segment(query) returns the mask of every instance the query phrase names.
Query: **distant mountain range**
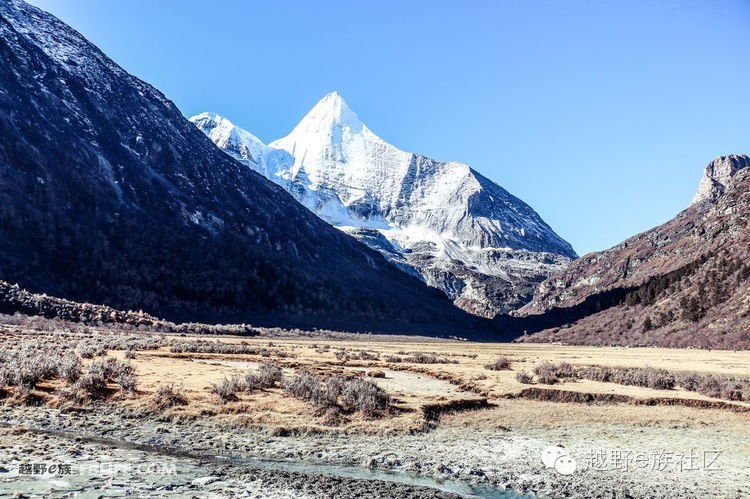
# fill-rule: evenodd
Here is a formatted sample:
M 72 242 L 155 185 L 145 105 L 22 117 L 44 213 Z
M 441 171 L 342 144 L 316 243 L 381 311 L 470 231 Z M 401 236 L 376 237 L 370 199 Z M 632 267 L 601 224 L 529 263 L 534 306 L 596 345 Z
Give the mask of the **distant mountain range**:
M 182 116 L 178 109 L 160 92 L 123 70 L 74 30 L 52 16 L 19 0 L 3 0 L 0 4 L 0 244 L 0 279 L 69 299 L 105 304 L 121 309 L 140 309 L 171 320 L 252 321 L 257 324 L 324 326 L 352 329 L 402 331 L 426 328 L 433 333 L 464 333 L 472 328 L 489 326 L 454 307 L 444 295 L 395 268 L 376 252 L 314 216 L 283 189 L 222 152 Z
M 744 155 L 718 157 L 707 166 L 693 203 L 669 222 L 631 238 L 608 250 L 583 256 L 564 270 L 542 283 L 531 302 L 519 311 L 525 318 L 508 320 L 505 326 L 519 332 L 545 330 L 523 338 L 527 341 L 559 341 L 576 344 L 621 345 L 646 345 L 676 347 L 728 348 L 750 348 L 750 158 Z
M 498 185 L 462 163 L 437 161 L 424 156 L 400 150 L 374 134 L 356 115 L 336 91 L 319 101 L 289 135 L 266 145 L 249 132 L 236 126 L 226 118 L 212 113 L 203 113 L 189 119 L 227 153 L 288 191 L 301 203 L 326 221 L 380 252 L 404 271 L 421 277 L 426 283 L 442 290 L 460 307 L 475 314 L 489 317 L 518 308 L 528 301 L 539 282 L 567 265 L 576 255 L 571 246 L 554 232 L 533 209 Z

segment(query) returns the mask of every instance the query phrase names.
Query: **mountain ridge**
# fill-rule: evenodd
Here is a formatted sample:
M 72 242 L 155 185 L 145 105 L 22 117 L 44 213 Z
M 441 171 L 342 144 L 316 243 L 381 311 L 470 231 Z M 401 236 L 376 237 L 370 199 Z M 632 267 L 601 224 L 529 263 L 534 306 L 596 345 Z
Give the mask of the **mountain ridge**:
M 670 221 L 628 239 L 610 249 L 585 255 L 563 271 L 552 276 L 539 287 L 532 301 L 519 311 L 519 324 L 534 325 L 529 331 L 544 331 L 524 337 L 522 341 L 562 341 L 567 343 L 719 348 L 750 348 L 750 282 L 750 158 L 744 155 L 719 156 L 706 167 L 694 202 Z M 704 187 L 714 184 L 717 168 L 728 172 L 714 192 Z M 566 319 L 560 310 L 578 310 L 578 315 Z
M 0 69 L 0 166 L 0 279 L 18 283 L 31 292 L 45 292 L 67 299 L 104 304 L 120 309 L 140 309 L 174 321 L 253 321 L 259 324 L 322 326 L 329 324 L 360 330 L 431 327 L 436 334 L 488 326 L 455 309 L 445 297 L 392 267 L 381 255 L 336 230 L 298 205 L 284 190 L 220 151 L 206 136 L 198 131 L 161 92 L 126 72 L 73 29 L 43 11 L 18 0 L 0 3 L 0 54 L 5 62 Z
M 576 256 L 571 246 L 554 232 L 531 207 L 467 165 L 455 161 L 443 162 L 398 149 L 373 133 L 349 107 L 338 92 L 331 92 L 321 99 L 302 119 L 287 136 L 265 145 L 250 133 L 236 126 L 231 131 L 228 119 L 204 113 L 189 119 L 226 152 L 239 159 L 248 159 L 241 150 L 263 151 L 264 156 L 244 163 L 292 193 L 297 200 L 326 221 L 377 249 L 400 268 L 420 275 L 425 282 L 442 290 L 462 308 L 487 317 L 514 309 L 529 299 L 536 284 Z M 253 137 L 246 143 L 228 144 L 220 139 L 219 128 L 226 135 Z

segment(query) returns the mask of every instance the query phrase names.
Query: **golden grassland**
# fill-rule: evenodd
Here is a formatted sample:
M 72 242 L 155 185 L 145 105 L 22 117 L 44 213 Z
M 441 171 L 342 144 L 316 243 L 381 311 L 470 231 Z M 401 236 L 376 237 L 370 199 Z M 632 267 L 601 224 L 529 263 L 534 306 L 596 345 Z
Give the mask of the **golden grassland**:
M 238 424 L 276 428 L 381 432 L 418 431 L 429 424 L 495 426 L 499 428 L 526 426 L 558 426 L 593 423 L 666 424 L 676 426 L 724 424 L 746 424 L 750 419 L 748 402 L 723 402 L 728 408 L 714 409 L 691 407 L 696 400 L 719 401 L 681 388 L 662 390 L 584 380 L 567 381 L 550 386 L 537 383 L 523 384 L 515 379 L 518 371 L 531 371 L 543 361 L 567 362 L 575 366 L 659 367 L 673 372 L 693 371 L 731 377 L 750 377 L 750 352 L 544 345 L 538 344 L 491 344 L 421 340 L 407 341 L 389 341 L 389 337 L 371 336 L 367 340 L 273 339 L 216 338 L 208 341 L 255 346 L 268 350 L 265 354 L 172 353 L 168 347 L 138 352 L 133 360 L 138 380 L 138 393 L 118 401 L 127 407 L 146 408 L 151 395 L 160 385 L 172 383 L 181 388 L 189 404 L 166 410 L 170 417 L 216 416 Z M 354 413 L 332 425 L 308 403 L 294 398 L 279 387 L 238 394 L 236 400 L 223 402 L 211 392 L 211 386 L 227 377 L 253 372 L 262 362 L 274 362 L 283 368 L 284 377 L 304 370 L 319 375 L 365 376 L 389 392 L 394 402 L 394 410 L 386 417 L 368 419 Z M 653 399 L 676 399 L 675 405 L 658 404 L 546 402 L 522 398 L 522 391 L 530 387 L 594 394 L 614 394 L 627 396 L 634 401 Z M 512 361 L 511 370 L 491 371 L 485 366 L 502 355 Z M 434 354 L 441 362 L 427 364 L 407 361 L 415 353 Z M 487 400 L 488 407 L 453 412 L 462 402 Z M 439 418 L 426 411 L 430 407 L 438 407 Z M 122 358 L 125 351 L 111 351 L 110 355 Z M 368 377 L 378 370 L 385 377 Z M 180 338 L 186 342 L 200 338 Z

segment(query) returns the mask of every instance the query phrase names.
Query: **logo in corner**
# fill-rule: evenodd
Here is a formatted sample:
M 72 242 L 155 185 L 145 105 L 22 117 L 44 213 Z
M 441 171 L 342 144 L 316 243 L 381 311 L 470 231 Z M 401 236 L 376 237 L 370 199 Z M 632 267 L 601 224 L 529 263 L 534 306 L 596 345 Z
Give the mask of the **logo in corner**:
M 574 458 L 567 454 L 567 451 L 561 447 L 557 446 L 551 446 L 546 448 L 542 452 L 542 461 L 546 468 L 554 468 L 559 473 L 563 475 L 572 475 L 576 470 L 577 464 Z

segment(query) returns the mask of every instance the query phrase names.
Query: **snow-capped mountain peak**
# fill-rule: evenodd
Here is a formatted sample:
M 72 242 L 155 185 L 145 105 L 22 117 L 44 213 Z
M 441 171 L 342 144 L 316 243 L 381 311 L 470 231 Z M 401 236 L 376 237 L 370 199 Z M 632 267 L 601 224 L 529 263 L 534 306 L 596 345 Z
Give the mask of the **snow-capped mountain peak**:
M 530 298 L 536 283 L 577 256 L 570 245 L 556 234 L 533 209 L 498 185 L 462 163 L 438 161 L 399 149 L 374 134 L 349 107 L 338 92 L 332 92 L 319 101 L 287 136 L 258 148 L 263 158 L 253 155 L 255 162 L 246 164 L 279 184 L 294 195 L 297 200 L 326 221 L 379 250 L 403 269 L 419 273 L 427 283 L 442 289 L 462 307 L 489 317 L 499 311 L 510 311 Z M 209 115 L 190 119 L 219 146 L 240 160 L 247 160 L 241 149 L 253 149 L 255 143 L 242 145 L 224 137 L 253 137 L 249 133 L 225 127 L 229 120 Z
M 189 119 L 218 146 L 226 151 L 231 151 L 244 162 L 250 162 L 257 165 L 262 159 L 262 149 L 265 147 L 261 140 L 256 137 L 249 132 L 236 126 L 228 119 L 215 113 L 205 112 Z
M 273 181 L 280 184 L 284 181 L 283 170 L 294 162 L 286 151 L 274 149 L 264 144 L 261 140 L 251 133 L 235 125 L 228 119 L 216 113 L 205 112 L 188 119 L 220 148 L 244 164 Z
M 352 111 L 338 91 L 333 91 L 323 97 L 299 123 L 292 133 L 300 133 L 305 132 L 309 133 L 322 132 L 326 132 L 335 127 L 346 127 L 353 133 L 361 132 L 363 125 L 356 113 Z

